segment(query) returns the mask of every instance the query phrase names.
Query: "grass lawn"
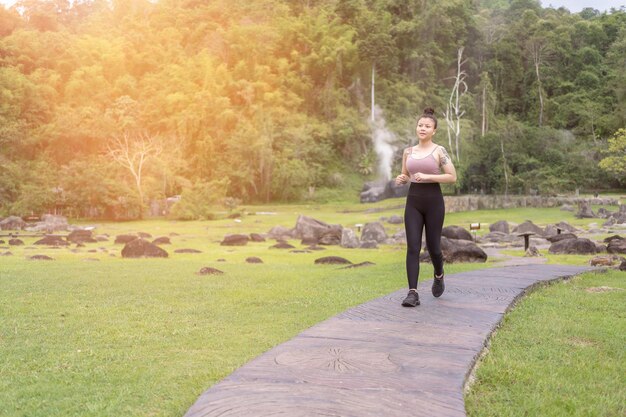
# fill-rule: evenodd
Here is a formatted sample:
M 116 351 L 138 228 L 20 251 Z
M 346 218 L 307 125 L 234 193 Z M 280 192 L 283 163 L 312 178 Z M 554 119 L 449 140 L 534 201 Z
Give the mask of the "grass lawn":
M 351 227 L 402 212 L 403 198 L 366 205 L 351 203 L 281 206 L 246 206 L 242 219 L 184 222 L 161 220 L 97 224 L 96 234 L 110 233 L 111 241 L 59 249 L 32 246 L 35 238 L 24 237 L 25 246 L 4 247 L 14 254 L 0 259 L 0 416 L 181 416 L 202 391 L 251 359 L 313 325 L 348 308 L 406 286 L 404 267 L 405 246 L 383 245 L 375 251 L 329 247 L 325 251 L 297 254 L 269 248 L 275 241 L 252 243 L 238 248 L 218 245 L 225 234 L 265 232 L 277 224 L 293 228 L 298 214 L 306 214 L 326 222 Z M 564 220 L 580 226 L 570 213 L 552 209 L 510 209 L 447 214 L 446 225 L 479 221 L 486 224 L 504 219 L 520 223 L 528 218 L 541 225 Z M 171 236 L 172 245 L 162 245 L 171 254 L 168 259 L 121 259 L 121 246 L 113 243 L 115 234 L 144 231 L 156 236 Z M 314 265 L 315 258 L 330 255 L 342 256 L 355 263 L 370 261 L 377 265 L 354 269 Z M 447 274 L 495 265 L 491 259 L 487 264 L 446 265 Z M 221 269 L 225 275 L 200 276 L 195 273 L 203 266 Z M 36 254 L 50 255 L 55 261 L 30 261 L 25 257 Z M 201 249 L 201 254 L 176 254 L 173 250 L 184 248 Z M 250 256 L 262 257 L 264 264 L 246 264 L 245 259 Z M 432 277 L 432 266 L 424 264 L 422 279 Z M 385 223 L 389 235 L 404 227 Z M 300 241 L 292 240 L 292 244 L 301 250 Z
M 611 271 L 606 273 L 590 273 L 535 291 L 521 301 L 504 319 L 501 327 L 494 335 L 487 355 L 477 369 L 475 382 L 466 398 L 466 406 L 470 417 L 539 416 L 578 416 L 613 417 L 626 415 L 626 284 L 624 272 Z

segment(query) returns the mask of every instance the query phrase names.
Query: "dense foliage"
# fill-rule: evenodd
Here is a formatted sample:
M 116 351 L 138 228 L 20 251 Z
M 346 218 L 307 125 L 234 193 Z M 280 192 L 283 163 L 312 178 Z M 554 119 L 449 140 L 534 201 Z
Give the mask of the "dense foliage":
M 564 9 L 542 8 L 536 0 L 442 0 L 437 2 L 418 0 L 111 0 L 21 0 L 11 9 L 0 8 L 0 214 L 40 213 L 61 208 L 71 216 L 139 217 L 151 202 L 180 194 L 201 203 L 229 197 L 245 202 L 290 201 L 325 196 L 331 188 L 357 194 L 359 182 L 374 177 L 376 161 L 369 120 L 371 78 L 375 74 L 375 98 L 399 149 L 415 143 L 414 118 L 427 105 L 435 108 L 440 119 L 437 141 L 449 148 L 461 175 L 457 191 L 513 193 L 535 191 L 547 193 L 620 186 L 619 174 L 609 177 L 598 167 L 608 140 L 626 123 L 626 10 L 601 13 L 589 8 L 575 15 Z M 459 87 L 458 106 L 449 102 L 455 81 Z M 183 217 L 197 217 L 201 209 L 186 206 Z M 454 121 L 460 127 L 458 136 L 446 130 Z

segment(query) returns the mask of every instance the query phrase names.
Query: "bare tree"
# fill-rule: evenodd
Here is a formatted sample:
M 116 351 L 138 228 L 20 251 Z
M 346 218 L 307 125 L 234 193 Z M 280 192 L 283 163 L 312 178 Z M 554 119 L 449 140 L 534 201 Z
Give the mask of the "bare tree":
M 540 105 L 539 113 L 538 126 L 541 127 L 543 123 L 544 101 L 542 85 L 540 73 L 540 68 L 543 62 L 544 53 L 545 49 L 545 44 L 540 38 L 536 37 L 529 42 L 528 47 L 534 66 L 537 79 L 538 93 Z
M 456 161 L 459 161 L 460 155 L 461 118 L 466 113 L 461 107 L 460 98 L 467 92 L 468 87 L 465 81 L 467 75 L 465 71 L 461 69 L 466 60 L 462 59 L 464 47 L 460 47 L 457 51 L 457 72 L 451 94 L 444 114 L 447 124 L 447 131 L 450 149 L 453 155 L 456 156 Z M 452 142 L 452 137 L 454 134 L 454 148 Z
M 107 144 L 108 154 L 112 159 L 127 170 L 133 178 L 138 195 L 142 213 L 143 212 L 144 202 L 142 183 L 142 176 L 147 161 L 160 155 L 162 151 L 162 145 L 156 141 L 155 137 L 151 136 L 146 133 L 141 133 L 133 135 L 125 131 L 122 135 L 116 136 Z

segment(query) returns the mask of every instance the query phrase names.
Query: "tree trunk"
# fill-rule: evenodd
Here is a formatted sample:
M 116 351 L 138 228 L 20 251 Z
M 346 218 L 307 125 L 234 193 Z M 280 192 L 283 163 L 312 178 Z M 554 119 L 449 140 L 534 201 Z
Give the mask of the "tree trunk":
M 372 68 L 371 87 L 371 121 L 374 122 L 375 120 L 375 64 L 372 64 Z

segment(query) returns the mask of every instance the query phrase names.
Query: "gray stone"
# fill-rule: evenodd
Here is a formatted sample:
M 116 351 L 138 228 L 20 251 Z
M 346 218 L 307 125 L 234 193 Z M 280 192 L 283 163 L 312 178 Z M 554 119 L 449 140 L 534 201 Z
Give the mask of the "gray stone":
M 45 236 L 45 237 L 33 243 L 36 245 L 61 246 L 68 246 L 71 244 L 60 236 Z
M 530 245 L 528 249 L 525 253 L 524 257 L 540 257 L 542 256 L 536 246 L 532 245 Z
M 170 238 L 165 236 L 164 236 L 156 238 L 152 242 L 153 244 L 158 245 L 167 244 L 171 244 Z
M 272 227 L 267 234 L 269 238 L 275 239 L 288 238 L 293 238 L 295 234 L 295 233 L 294 229 L 290 229 L 286 227 L 279 225 Z
M 529 220 L 528 220 L 514 228 L 512 232 L 516 234 L 527 233 L 533 233 L 542 237 L 544 233 L 543 229 L 542 229 Z
M 269 247 L 272 249 L 293 249 L 296 247 L 284 241 L 282 241 L 272 246 Z
M 316 264 L 351 264 L 353 263 L 344 258 L 336 256 L 327 256 L 329 257 L 324 257 L 316 259 L 314 262 Z
M 464 240 L 473 241 L 473 237 L 469 231 L 459 226 L 454 225 L 450 226 L 442 228 L 442 235 L 450 239 Z
M 387 221 L 388 223 L 393 224 L 401 224 L 405 221 L 404 220 L 401 216 L 397 215 L 392 215 Z
M 560 233 L 562 234 L 557 234 L 550 236 L 546 238 L 549 242 L 554 243 L 562 240 L 569 239 L 575 239 L 578 237 L 572 233 Z
M 262 264 L 263 262 L 261 258 L 257 257 L 249 257 L 245 259 L 246 263 L 258 264 Z
M 16 216 L 10 216 L 0 221 L 0 230 L 23 230 L 28 224 L 21 218 Z
M 52 258 L 46 255 L 34 255 L 32 256 L 31 256 L 27 259 L 34 260 L 54 260 L 54 258 Z
M 11 238 L 13 239 L 9 239 L 8 244 L 14 246 L 19 246 L 24 245 L 24 243 L 21 239 L 15 238 Z
M 574 215 L 578 218 L 593 218 L 597 217 L 595 213 L 592 211 L 590 203 L 587 201 L 581 201 L 578 206 L 579 208 L 578 214 Z
M 332 228 L 325 232 L 319 237 L 318 244 L 323 245 L 340 245 L 342 237 L 342 229 L 336 228 Z
M 266 240 L 263 236 L 257 233 L 252 233 L 248 236 L 250 236 L 250 240 L 254 242 L 265 242 Z
M 611 239 L 608 244 L 607 247 L 607 251 L 608 253 L 617 254 L 626 254 L 626 238 L 621 238 L 623 239 Z
M 229 234 L 231 235 L 226 235 L 220 245 L 225 246 L 244 246 L 248 244 L 249 239 L 248 235 L 240 234 Z
M 359 248 L 359 240 L 355 233 L 352 229 L 348 228 L 343 228 L 342 233 L 340 246 L 346 248 Z
M 224 272 L 220 270 L 210 267 L 204 267 L 200 269 L 197 274 L 200 275 L 220 275 L 224 274 Z
M 344 228 L 340 225 L 331 225 L 316 219 L 304 215 L 300 215 L 296 222 L 294 237 L 301 239 L 314 239 L 318 241 L 325 235 L 330 231 L 338 243 L 335 244 L 339 244 L 341 239 L 341 229 Z
M 489 231 L 492 232 L 500 232 L 505 234 L 509 234 L 510 232 L 510 228 L 509 223 L 505 220 L 501 220 L 489 225 Z
M 144 239 L 138 238 L 127 243 L 124 247 L 121 252 L 122 257 L 127 258 L 159 257 L 164 258 L 168 258 L 168 253 L 161 248 L 151 243 Z
M 360 243 L 359 248 L 364 249 L 377 249 L 378 247 L 378 242 L 377 242 L 373 240 L 362 240 Z
M 93 232 L 90 230 L 82 230 L 78 229 L 71 232 L 67 237 L 67 241 L 74 243 L 96 243 L 97 241 L 93 236 Z
M 563 204 L 560 209 L 562 211 L 574 212 L 575 210 L 575 209 L 572 205 L 568 204 Z
M 114 243 L 117 244 L 126 244 L 132 241 L 133 240 L 138 239 L 137 235 L 124 234 L 116 236 Z
M 441 241 L 441 245 L 444 261 L 449 263 L 466 262 L 486 262 L 487 258 L 487 254 L 473 242 L 464 240 L 450 239 L 442 236 Z M 427 262 L 431 262 L 427 249 L 420 255 L 420 260 Z
M 174 250 L 174 253 L 202 253 L 202 251 L 196 249 L 184 248 L 182 249 L 178 249 Z
M 374 241 L 380 243 L 385 242 L 388 237 L 384 228 L 383 224 L 379 222 L 371 222 L 365 224 L 361 235 L 361 241 Z
M 558 254 L 595 254 L 597 250 L 595 243 L 588 239 L 584 238 L 577 238 L 573 239 L 567 239 L 556 242 L 551 245 L 549 249 L 549 253 Z

